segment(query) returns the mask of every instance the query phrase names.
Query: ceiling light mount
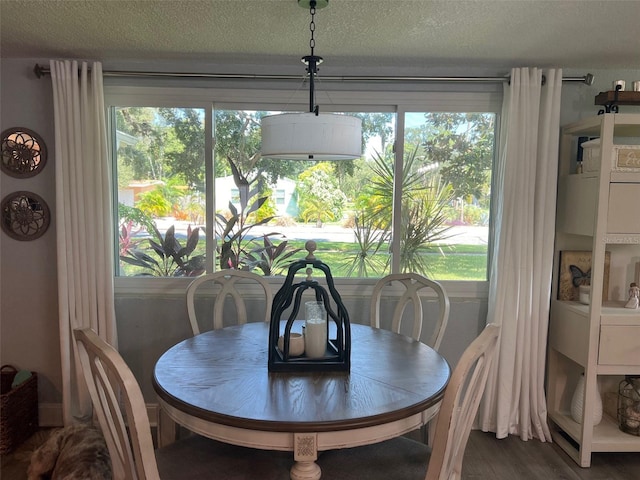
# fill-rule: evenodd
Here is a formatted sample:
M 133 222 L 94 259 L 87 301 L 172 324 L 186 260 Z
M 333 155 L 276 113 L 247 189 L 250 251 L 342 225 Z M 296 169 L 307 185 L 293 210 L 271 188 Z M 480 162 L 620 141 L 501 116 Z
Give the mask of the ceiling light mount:
M 322 57 L 315 55 L 314 51 L 315 47 L 315 16 L 317 5 L 317 1 L 315 0 L 306 1 L 298 0 L 298 4 L 301 5 L 302 3 L 307 4 L 310 11 L 311 19 L 309 27 L 310 33 L 311 35 L 309 45 L 311 54 L 306 56 L 302 57 L 302 62 L 307 66 L 306 70 L 309 75 L 310 83 L 309 111 L 319 115 L 319 107 L 315 103 L 315 97 L 314 80 L 317 74 L 318 68 L 317 68 L 323 61 Z M 328 5 L 328 0 L 325 5 Z
M 311 19 L 309 27 L 310 33 L 310 54 L 302 57 L 309 79 L 309 113 L 287 113 L 263 117 L 261 122 L 262 132 L 262 144 L 261 151 L 262 157 L 271 158 L 303 160 L 349 160 L 361 157 L 362 142 L 361 119 L 354 117 L 337 114 L 320 114 L 315 99 L 315 80 L 319 66 L 323 61 L 322 57 L 315 55 L 315 10 L 328 6 L 328 0 L 298 0 L 299 6 L 309 8 Z
M 327 7 L 329 3 L 329 0 L 298 0 L 298 5 L 303 8 L 308 9 L 314 8 L 319 9 L 321 9 Z

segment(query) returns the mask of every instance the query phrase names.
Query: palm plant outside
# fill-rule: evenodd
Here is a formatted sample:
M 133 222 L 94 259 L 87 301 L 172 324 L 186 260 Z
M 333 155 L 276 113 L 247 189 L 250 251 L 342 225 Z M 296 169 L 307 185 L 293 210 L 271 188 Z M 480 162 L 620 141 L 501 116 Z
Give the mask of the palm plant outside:
M 402 203 L 401 207 L 402 225 L 400 233 L 400 262 L 402 271 L 429 274 L 428 252 L 436 248 L 435 245 L 449 238 L 448 231 L 451 227 L 447 225 L 446 209 L 452 199 L 450 187 L 442 185 L 436 171 L 418 167 L 418 160 L 423 154 L 421 147 L 417 146 L 408 152 L 404 159 L 402 178 Z M 355 232 L 359 251 L 351 257 L 351 264 L 348 271 L 350 276 L 357 272 L 359 276 L 381 276 L 388 267 L 389 255 L 381 255 L 381 249 L 391 238 L 390 228 L 393 209 L 393 188 L 394 168 L 393 155 L 383 156 L 377 152 L 373 159 L 374 163 L 371 167 L 373 175 L 370 185 L 359 197 L 358 202 L 362 209 L 362 213 L 356 221 Z
M 388 224 L 381 226 L 375 215 L 368 214 L 364 211 L 354 217 L 355 226 L 354 231 L 357 247 L 357 251 L 348 255 L 345 264 L 347 268 L 346 276 L 351 277 L 365 277 L 382 275 L 387 269 L 389 265 L 390 256 L 384 250 L 385 246 L 388 250 L 388 243 L 390 239 L 390 230 Z

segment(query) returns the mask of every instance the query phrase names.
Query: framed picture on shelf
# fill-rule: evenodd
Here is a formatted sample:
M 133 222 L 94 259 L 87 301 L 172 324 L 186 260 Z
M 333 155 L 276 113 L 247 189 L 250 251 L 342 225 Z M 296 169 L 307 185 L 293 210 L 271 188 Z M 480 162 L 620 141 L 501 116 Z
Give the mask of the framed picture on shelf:
M 579 301 L 579 287 L 583 285 L 591 285 L 592 251 L 560 251 L 560 266 L 558 292 L 558 300 L 571 301 Z M 605 252 L 605 256 L 603 280 L 603 290 L 602 297 L 603 301 L 608 301 L 610 261 L 610 252 Z

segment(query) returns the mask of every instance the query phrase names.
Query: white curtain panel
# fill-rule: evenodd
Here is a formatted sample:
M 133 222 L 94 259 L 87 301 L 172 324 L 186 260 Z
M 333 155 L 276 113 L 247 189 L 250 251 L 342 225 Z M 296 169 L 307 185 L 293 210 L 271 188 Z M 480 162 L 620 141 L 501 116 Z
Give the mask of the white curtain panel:
M 552 441 L 548 427 L 544 382 L 554 238 L 558 154 L 560 100 L 563 72 L 559 69 L 545 71 L 546 81 L 542 87 L 543 71 L 536 68 L 512 69 L 510 84 L 505 87 L 498 166 L 494 193 L 494 248 L 490 276 L 489 302 L 487 323 L 501 324 L 499 347 L 480 412 L 479 422 L 482 430 L 495 432 L 498 439 L 511 434 L 518 435 L 524 440 L 535 438 L 545 441 Z
M 52 61 L 50 66 L 54 97 L 55 134 L 56 220 L 60 343 L 63 383 L 63 413 L 65 426 L 73 423 L 74 419 L 91 417 L 91 404 L 74 351 L 73 328 L 91 327 L 108 343 L 115 345 L 116 341 L 113 277 L 113 224 L 110 175 L 104 102 L 102 70 L 100 63 L 93 63 L 90 72 L 86 61 L 79 65 L 77 61 Z

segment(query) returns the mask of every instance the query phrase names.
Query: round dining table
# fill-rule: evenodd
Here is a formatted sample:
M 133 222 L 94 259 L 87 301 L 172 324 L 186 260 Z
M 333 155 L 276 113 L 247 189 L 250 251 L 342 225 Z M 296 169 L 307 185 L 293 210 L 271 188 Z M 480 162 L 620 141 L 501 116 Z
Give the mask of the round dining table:
M 432 414 L 427 414 L 443 397 L 451 372 L 448 362 L 433 349 L 406 336 L 360 324 L 351 324 L 351 364 L 349 372 L 268 372 L 268 343 L 269 323 L 258 322 L 212 330 L 182 341 L 169 349 L 158 360 L 154 369 L 153 385 L 162 409 L 177 423 L 198 434 L 227 443 L 261 449 L 294 452 L 290 475 L 293 480 L 318 480 L 321 476 L 320 468 L 316 463 L 318 452 L 375 443 L 401 435 L 425 425 Z

